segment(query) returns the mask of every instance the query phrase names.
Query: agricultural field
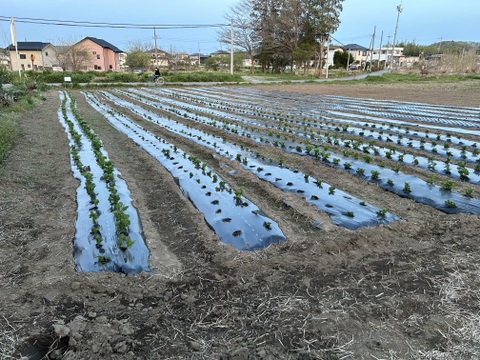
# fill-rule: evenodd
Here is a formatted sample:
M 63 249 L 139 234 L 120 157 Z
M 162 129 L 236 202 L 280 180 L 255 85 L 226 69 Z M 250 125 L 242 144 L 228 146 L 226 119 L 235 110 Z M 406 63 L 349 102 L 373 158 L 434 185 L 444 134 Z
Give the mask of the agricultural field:
M 0 359 L 210 359 L 474 359 L 480 357 L 479 303 L 480 225 L 480 86 L 477 79 L 458 83 L 334 84 L 301 84 L 291 85 L 142 87 L 49 90 L 40 104 L 20 117 L 19 139 L 0 169 Z

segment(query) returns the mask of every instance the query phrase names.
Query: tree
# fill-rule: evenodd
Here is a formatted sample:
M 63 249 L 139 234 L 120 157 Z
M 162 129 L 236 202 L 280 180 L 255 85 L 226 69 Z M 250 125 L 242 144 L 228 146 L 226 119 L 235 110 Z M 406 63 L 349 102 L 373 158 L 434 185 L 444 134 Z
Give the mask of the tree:
M 252 11 L 251 13 L 253 29 L 258 37 L 258 58 L 262 66 L 262 71 L 266 72 L 267 68 L 274 67 L 278 67 L 281 60 L 279 59 L 280 53 L 280 46 L 278 42 L 277 30 L 278 18 L 280 11 L 280 0 L 252 0 Z
M 57 65 L 62 68 L 63 71 L 81 71 L 84 67 L 90 63 L 93 57 L 85 46 L 74 37 L 60 39 L 55 47 L 56 50 L 55 55 L 57 61 Z
M 296 64 L 296 71 L 298 74 L 299 68 L 303 67 L 304 71 L 304 75 L 306 72 L 306 70 L 311 58 L 312 58 L 313 48 L 309 43 L 305 42 L 298 47 L 294 50 L 292 55 L 294 63 Z
M 255 69 L 254 58 L 256 50 L 256 46 L 258 43 L 258 37 L 254 30 L 252 23 L 252 18 L 250 17 L 253 7 L 253 0 L 243 0 L 231 7 L 229 13 L 224 17 L 229 21 L 233 22 L 233 44 L 234 46 L 244 50 L 251 63 L 251 72 L 254 73 Z M 231 31 L 230 27 L 224 27 L 218 33 L 218 38 L 220 42 L 227 44 L 231 44 Z
M 70 56 L 71 65 L 72 67 L 72 71 L 81 71 L 91 63 L 93 56 L 90 51 L 86 46 L 81 43 L 75 43 L 70 49 L 67 56 Z
M 287 65 L 292 65 L 296 63 L 304 63 L 309 51 L 310 57 L 314 58 L 316 71 L 320 76 L 324 55 L 324 45 L 330 34 L 336 30 L 340 23 L 339 16 L 342 9 L 341 3 L 345 0 L 248 0 L 248 7 L 250 20 L 243 23 L 251 27 L 250 39 L 254 40 L 252 44 L 256 46 L 256 53 L 264 72 L 269 69 L 275 72 L 281 71 Z M 246 11 L 242 10 L 245 17 Z
M 333 61 L 336 68 L 347 68 L 347 64 L 351 64 L 354 62 L 354 58 L 348 51 L 344 52 L 340 51 L 335 51 Z
M 219 54 L 217 55 L 213 55 L 207 58 L 204 63 L 207 68 L 217 71 L 221 68 L 228 68 L 230 65 L 230 55 L 224 54 Z M 243 60 L 243 54 L 239 53 L 234 55 L 234 68 L 237 70 L 241 68 Z
M 307 20 L 309 24 L 309 28 L 313 33 L 313 35 L 316 41 L 315 54 L 315 70 L 316 75 L 321 76 L 322 74 L 323 63 L 325 48 L 325 42 L 329 40 L 330 34 L 334 33 L 340 24 L 340 14 L 343 9 L 342 2 L 345 0 L 305 0 L 305 7 L 308 14 Z
M 129 45 L 129 46 L 125 63 L 129 68 L 132 72 L 135 69 L 140 69 L 143 71 L 150 69 L 151 65 L 151 59 L 150 55 L 147 51 L 148 47 L 146 44 L 138 43 L 133 43 Z
M 284 57 L 290 61 L 290 68 L 293 72 L 293 64 L 297 62 L 297 70 L 307 59 L 312 53 L 312 47 L 305 43 L 301 43 L 305 34 L 305 23 L 304 19 L 305 13 L 302 4 L 302 0 L 283 0 L 280 4 L 281 11 L 278 17 L 278 42 L 283 45 L 281 47 Z

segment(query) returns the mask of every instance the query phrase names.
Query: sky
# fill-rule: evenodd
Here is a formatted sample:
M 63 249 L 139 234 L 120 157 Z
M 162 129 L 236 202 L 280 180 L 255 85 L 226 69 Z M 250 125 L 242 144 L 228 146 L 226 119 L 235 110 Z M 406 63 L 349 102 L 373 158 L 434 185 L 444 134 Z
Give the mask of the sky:
M 30 41 L 49 42 L 55 45 L 80 40 L 87 36 L 103 39 L 126 52 L 135 43 L 149 44 L 154 45 L 154 36 L 153 25 L 201 25 L 202 27 L 183 29 L 156 29 L 156 39 L 157 47 L 168 52 L 209 53 L 222 49 L 229 50 L 229 46 L 218 42 L 219 25 L 228 26 L 229 20 L 225 17 L 230 8 L 240 0 L 140 0 L 124 2 L 117 0 L 86 0 L 78 1 L 56 0 L 24 0 L 20 1 L 0 0 L 0 47 L 5 47 L 11 44 L 9 17 L 14 17 L 17 41 Z M 396 7 L 401 5 L 396 42 L 405 41 L 426 45 L 441 41 L 469 41 L 480 42 L 480 0 L 458 0 L 454 2 L 450 0 L 344 0 L 340 26 L 334 34 L 332 43 L 344 45 L 353 43 L 368 47 L 375 29 L 375 47 L 393 40 L 398 12 Z M 25 23 L 16 18 L 25 18 L 99 23 L 152 25 L 150 29 L 118 29 L 78 26 L 74 27 Z

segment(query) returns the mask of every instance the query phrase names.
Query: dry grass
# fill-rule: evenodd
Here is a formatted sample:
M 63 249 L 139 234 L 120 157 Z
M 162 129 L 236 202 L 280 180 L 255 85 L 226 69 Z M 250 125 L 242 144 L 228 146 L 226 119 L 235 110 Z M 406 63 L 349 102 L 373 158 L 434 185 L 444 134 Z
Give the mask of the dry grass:
M 2 316 L 3 319 L 0 319 L 0 359 L 15 359 L 13 356 L 16 346 L 18 339 L 15 328 L 13 327 L 5 316 Z
M 448 276 L 443 278 L 432 278 L 431 281 L 439 288 L 440 314 L 444 316 L 445 322 L 448 326 L 448 332 L 442 333 L 447 351 L 443 352 L 437 350 L 421 353 L 419 359 L 459 360 L 460 359 L 480 359 L 480 255 L 475 253 L 470 254 L 460 253 L 451 253 L 443 258 L 444 266 L 452 270 Z
M 430 61 L 425 63 L 427 72 L 433 74 L 463 74 L 480 73 L 480 64 L 474 51 L 471 51 L 464 54 L 457 55 L 455 54 L 444 54 L 440 60 L 436 61 Z

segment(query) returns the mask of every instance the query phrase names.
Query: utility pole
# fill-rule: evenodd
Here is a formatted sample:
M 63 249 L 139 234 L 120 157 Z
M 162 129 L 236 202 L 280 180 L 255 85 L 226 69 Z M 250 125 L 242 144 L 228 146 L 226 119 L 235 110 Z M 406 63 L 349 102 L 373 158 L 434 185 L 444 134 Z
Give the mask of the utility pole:
M 386 55 L 385 67 L 390 66 L 390 61 L 392 55 L 393 57 L 393 53 L 389 55 L 388 52 L 388 46 L 391 45 L 390 38 L 391 40 L 392 35 L 389 34 L 387 37 L 388 40 L 386 46 Z
M 15 48 L 17 64 L 18 68 L 19 78 L 21 78 L 21 70 L 20 61 L 17 43 L 16 38 L 16 33 L 15 28 L 14 19 L 15 18 L 11 17 L 10 22 L 10 27 L 12 42 Z M 12 68 L 13 71 L 13 64 L 11 64 Z
M 327 47 L 326 64 L 326 79 L 328 79 L 329 75 L 329 59 L 330 43 L 330 39 L 328 35 L 327 37 Z
M 369 65 L 369 70 L 370 72 L 372 68 L 373 56 L 374 47 L 375 41 L 376 31 L 376 27 L 375 25 L 374 29 L 370 46 L 370 52 L 369 56 L 370 60 Z
M 231 40 L 231 47 L 230 64 L 230 72 L 233 76 L 234 70 L 234 40 L 233 21 L 233 17 L 231 20 L 231 28 L 230 32 Z
M 397 33 L 398 29 L 399 17 L 403 9 L 402 9 L 401 5 L 398 5 L 397 8 L 397 16 L 395 29 L 393 42 L 392 45 L 391 64 L 392 69 L 393 67 L 394 51 L 396 40 Z
M 438 38 L 439 41 L 438 46 L 437 53 L 440 54 L 440 51 L 442 43 L 443 38 L 442 37 Z
M 346 49 L 347 51 L 347 65 L 346 70 L 348 71 L 350 64 L 350 52 L 348 48 Z
M 200 68 L 201 57 L 200 52 L 200 46 L 198 42 L 198 67 Z
M 380 45 L 379 51 L 378 62 L 378 68 L 380 69 L 381 56 L 382 50 L 383 35 L 383 31 L 381 32 Z
M 158 61 L 157 48 L 157 44 L 156 40 L 157 40 L 156 32 L 156 28 L 155 27 L 153 28 L 154 32 L 154 43 L 155 59 L 155 67 L 158 67 Z

